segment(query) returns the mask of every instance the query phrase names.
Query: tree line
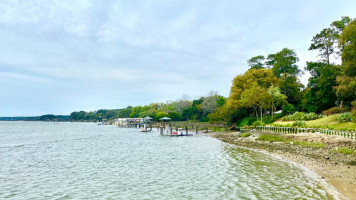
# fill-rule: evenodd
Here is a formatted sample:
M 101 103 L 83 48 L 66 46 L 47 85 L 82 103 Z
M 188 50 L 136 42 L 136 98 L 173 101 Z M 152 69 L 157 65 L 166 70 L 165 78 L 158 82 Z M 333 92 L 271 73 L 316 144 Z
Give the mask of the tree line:
M 70 115 L 71 119 L 77 121 L 100 121 L 104 119 L 111 120 L 117 118 L 139 118 L 150 117 L 154 119 L 154 120 L 158 120 L 163 117 L 168 117 L 175 121 L 183 121 L 187 120 L 202 121 L 209 122 L 209 114 L 215 112 L 217 108 L 222 106 L 225 102 L 225 98 L 214 91 L 210 91 L 206 96 L 196 99 L 192 100 L 189 96 L 185 95 L 180 99 L 176 101 L 169 101 L 165 103 L 152 103 L 148 105 L 142 106 L 138 106 L 134 107 L 130 106 L 122 109 L 103 109 L 96 111 L 88 112 L 82 111 L 76 112 L 72 112 Z
M 27 116 L 9 117 L 0 117 L 0 121 L 70 121 L 70 116 L 68 115 L 61 115 L 45 114 L 47 115 L 35 116 Z

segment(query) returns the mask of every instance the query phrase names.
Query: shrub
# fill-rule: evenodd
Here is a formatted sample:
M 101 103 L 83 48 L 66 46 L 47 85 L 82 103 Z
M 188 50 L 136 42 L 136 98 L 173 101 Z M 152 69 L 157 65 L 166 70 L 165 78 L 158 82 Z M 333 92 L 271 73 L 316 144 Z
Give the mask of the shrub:
M 281 113 L 273 115 L 273 117 L 272 119 L 272 115 L 268 115 L 263 117 L 263 122 L 267 124 L 273 123 L 274 122 L 278 119 L 282 117 L 283 115 L 284 114 Z
M 346 108 L 334 107 L 332 108 L 331 108 L 327 110 L 322 112 L 324 114 L 329 115 L 342 113 L 347 111 L 347 110 Z
M 265 123 L 260 121 L 255 121 L 253 124 L 253 126 L 265 126 Z
M 292 115 L 289 115 L 282 118 L 283 121 L 302 121 L 307 120 L 305 121 L 313 120 L 318 118 L 318 114 L 317 116 L 316 114 L 312 112 L 310 113 L 296 112 Z
M 343 154 L 353 154 L 356 152 L 354 150 L 344 147 L 339 147 L 336 151 Z
M 305 147 L 310 147 L 321 148 L 325 147 L 325 144 L 323 143 L 317 143 L 305 141 L 297 141 L 293 142 L 293 144 L 298 145 Z
M 247 132 L 246 133 L 242 133 L 241 132 L 240 137 L 249 137 L 251 134 Z
M 276 135 L 261 135 L 256 139 L 264 141 L 282 141 L 284 140 L 280 137 Z
M 305 120 L 305 116 L 304 113 L 300 112 L 295 112 L 292 116 L 293 120 Z
M 301 127 L 306 125 L 307 124 L 303 121 L 295 121 L 293 124 L 293 126 L 297 127 Z
M 351 122 L 352 118 L 352 116 L 350 112 L 346 112 L 348 113 L 343 113 L 339 115 L 338 116 L 337 121 L 343 123 L 347 122 Z
M 244 125 L 243 128 L 248 129 L 251 127 L 248 125 Z
M 309 113 L 308 113 L 304 115 L 306 121 L 313 120 L 318 118 L 318 115 L 317 115 L 313 112 Z
M 254 117 L 246 117 L 241 120 L 243 121 L 240 121 L 236 122 L 236 126 L 238 126 L 242 127 L 248 125 L 246 126 L 252 125 L 255 120 L 256 122 L 256 118 Z
M 291 104 L 287 104 L 283 106 L 282 111 L 283 114 L 290 114 L 295 112 L 295 109 L 293 105 Z

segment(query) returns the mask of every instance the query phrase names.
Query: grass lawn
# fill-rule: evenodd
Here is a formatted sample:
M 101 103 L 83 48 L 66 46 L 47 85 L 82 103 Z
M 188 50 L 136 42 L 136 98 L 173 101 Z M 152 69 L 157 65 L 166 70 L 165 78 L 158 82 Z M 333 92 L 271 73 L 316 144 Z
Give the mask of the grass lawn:
M 337 121 L 338 114 L 334 114 L 336 115 L 332 115 L 318 119 L 309 121 L 306 121 L 306 125 L 307 127 L 316 128 L 326 128 L 328 127 L 334 129 L 340 130 L 344 130 L 346 129 L 356 131 L 356 123 L 353 122 L 341 123 Z M 291 126 L 292 125 L 294 121 L 277 121 L 275 122 L 270 125 L 274 125 L 274 124 L 278 125 L 282 125 Z

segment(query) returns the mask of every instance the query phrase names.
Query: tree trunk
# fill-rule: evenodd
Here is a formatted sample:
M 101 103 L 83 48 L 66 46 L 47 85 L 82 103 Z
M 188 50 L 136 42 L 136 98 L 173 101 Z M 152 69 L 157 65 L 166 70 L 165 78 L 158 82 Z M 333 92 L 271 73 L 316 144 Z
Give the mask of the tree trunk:
M 263 111 L 261 106 L 260 108 L 261 120 L 262 123 L 262 117 Z
M 258 112 L 256 108 L 257 107 L 252 107 L 254 108 L 257 120 L 258 122 Z
M 284 74 L 284 82 L 285 80 L 284 87 L 285 85 L 284 91 L 284 95 L 287 96 L 286 93 L 287 87 L 286 89 L 287 85 L 286 81 L 287 77 L 286 72 Z
M 328 44 L 327 42 L 326 47 L 327 61 L 328 66 L 330 64 L 329 59 L 329 49 Z
M 273 119 L 274 107 L 274 103 L 272 99 L 272 108 L 271 106 L 272 114 L 271 112 L 272 116 L 272 120 Z

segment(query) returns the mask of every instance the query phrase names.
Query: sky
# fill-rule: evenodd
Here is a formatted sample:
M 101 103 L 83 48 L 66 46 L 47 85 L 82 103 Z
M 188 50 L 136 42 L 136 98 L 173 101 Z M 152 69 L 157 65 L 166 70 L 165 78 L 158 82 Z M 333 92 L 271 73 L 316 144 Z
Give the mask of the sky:
M 295 50 L 299 58 L 298 67 L 304 69 L 306 61 L 317 61 L 317 52 L 308 51 L 312 37 L 323 29 L 328 27 L 332 21 L 339 20 L 343 16 L 356 17 L 356 0 L 296 0 L 292 1 L 278 0 L 263 1 L 251 0 L 223 0 L 219 1 L 205 0 L 166 0 L 162 1 L 148 0 L 127 1 L 111 0 L 37 0 L 0 0 L 0 116 L 31 116 L 47 114 L 69 114 L 73 111 L 121 108 L 180 99 L 184 94 L 193 98 L 206 95 L 209 91 L 213 90 L 224 96 L 228 97 L 232 80 L 236 75 L 244 73 L 248 68 L 247 59 L 259 55 L 267 55 L 288 48 Z M 298 78 L 307 85 L 308 72 Z

